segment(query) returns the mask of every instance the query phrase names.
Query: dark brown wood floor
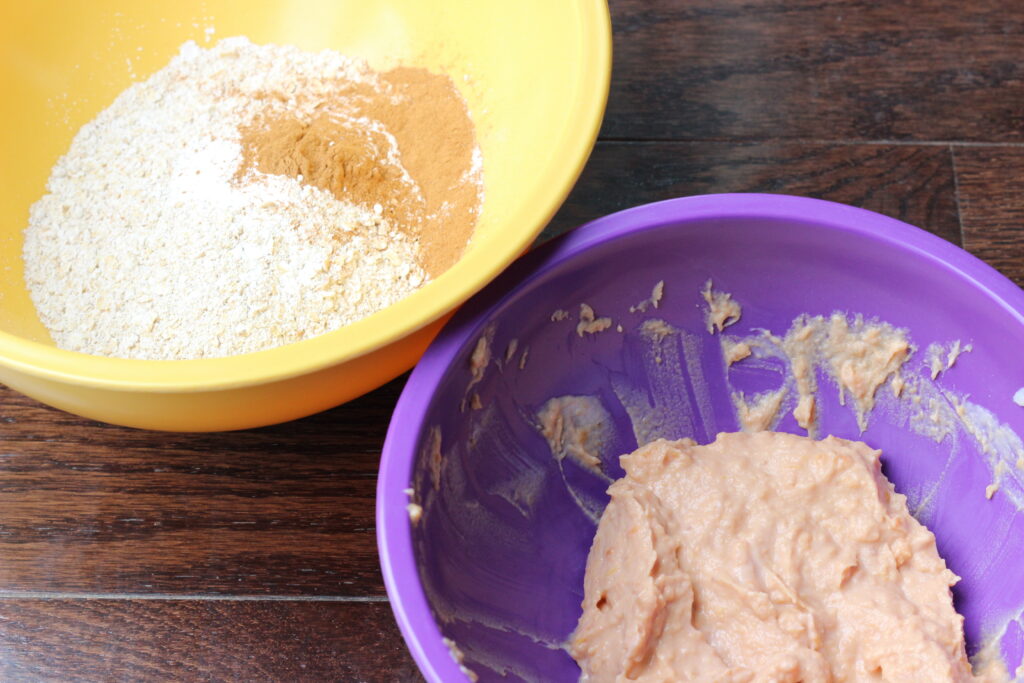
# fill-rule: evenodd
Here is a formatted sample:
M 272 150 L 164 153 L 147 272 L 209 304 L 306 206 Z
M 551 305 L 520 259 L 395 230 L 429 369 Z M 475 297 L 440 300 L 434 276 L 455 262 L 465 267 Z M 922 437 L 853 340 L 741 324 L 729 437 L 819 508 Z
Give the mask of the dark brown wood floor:
M 210 680 L 271 681 L 405 681 L 419 678 L 392 619 L 380 576 L 374 536 L 374 493 L 377 464 L 390 412 L 402 386 L 401 379 L 345 406 L 289 425 L 218 435 L 168 435 L 105 426 L 64 414 L 0 388 L 0 681 Z M 1021 285 L 1024 276 L 1024 3 L 991 0 L 880 2 L 871 0 L 612 0 L 616 64 L 603 134 L 578 185 L 544 236 L 551 236 L 607 213 L 648 201 L 706 192 L 765 191 L 821 197 L 869 208 L 925 228 L 985 259 Z

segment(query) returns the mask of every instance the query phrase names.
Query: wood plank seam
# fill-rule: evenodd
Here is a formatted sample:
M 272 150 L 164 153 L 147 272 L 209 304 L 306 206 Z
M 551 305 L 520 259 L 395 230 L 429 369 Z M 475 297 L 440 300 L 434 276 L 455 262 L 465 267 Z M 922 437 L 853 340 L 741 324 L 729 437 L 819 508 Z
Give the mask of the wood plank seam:
M 954 144 L 950 144 L 948 148 L 950 156 L 953 180 L 953 185 L 954 203 L 958 221 L 960 235 L 959 246 L 964 249 L 965 243 L 965 236 L 963 214 L 961 205 L 960 181 L 957 167 L 956 152 Z
M 1024 148 L 1024 142 L 975 141 L 965 140 L 945 140 L 869 139 L 761 137 L 624 137 L 600 135 L 597 142 L 624 144 L 665 144 L 718 143 L 752 144 L 763 143 L 787 143 L 809 145 L 862 146 L 880 145 L 889 146 L 927 146 L 937 147 L 950 146 L 970 148 Z
M 80 592 L 24 591 L 0 591 L 0 601 L 32 599 L 41 600 L 142 600 L 187 601 L 252 602 L 331 602 L 354 603 L 389 603 L 387 595 L 373 596 L 303 595 L 247 595 L 201 594 L 147 593 L 102 593 Z

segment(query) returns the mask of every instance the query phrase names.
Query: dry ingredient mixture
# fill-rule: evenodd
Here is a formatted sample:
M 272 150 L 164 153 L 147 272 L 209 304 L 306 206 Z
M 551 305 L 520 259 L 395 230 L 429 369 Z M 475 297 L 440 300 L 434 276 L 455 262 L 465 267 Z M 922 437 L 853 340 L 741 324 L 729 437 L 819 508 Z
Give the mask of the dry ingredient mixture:
M 456 262 L 471 236 L 483 197 L 481 159 L 466 106 L 448 77 L 405 67 L 382 73 L 332 51 L 309 53 L 290 46 L 256 45 L 241 37 L 225 39 L 207 51 L 187 42 L 170 64 L 145 81 L 133 85 L 77 134 L 67 154 L 54 166 L 46 194 L 31 209 L 24 250 L 26 281 L 40 318 L 59 347 L 86 353 L 142 359 L 181 359 L 222 356 L 262 350 L 315 336 L 351 323 L 398 301 Z

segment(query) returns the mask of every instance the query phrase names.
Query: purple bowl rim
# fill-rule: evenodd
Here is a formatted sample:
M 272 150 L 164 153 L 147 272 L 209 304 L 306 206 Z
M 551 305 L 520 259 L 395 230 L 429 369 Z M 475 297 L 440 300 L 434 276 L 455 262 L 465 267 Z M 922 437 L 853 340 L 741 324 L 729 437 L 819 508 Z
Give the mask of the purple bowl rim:
M 996 302 L 1024 328 L 1024 291 L 989 265 L 954 244 L 912 225 L 868 210 L 824 200 L 786 195 L 749 193 L 729 193 L 684 197 L 641 205 L 599 218 L 551 241 L 517 260 L 500 276 L 460 308 L 435 339 L 409 377 L 394 409 L 383 447 L 378 478 L 376 512 L 378 548 L 385 589 L 401 632 L 424 677 L 431 683 L 443 683 L 465 678 L 442 640 L 442 634 L 432 614 L 417 571 L 404 490 L 410 486 L 418 439 L 434 392 L 462 347 L 474 340 L 496 309 L 531 282 L 585 251 L 615 239 L 660 226 L 715 218 L 779 219 L 807 223 L 876 241 L 883 247 L 904 248 L 953 275 Z

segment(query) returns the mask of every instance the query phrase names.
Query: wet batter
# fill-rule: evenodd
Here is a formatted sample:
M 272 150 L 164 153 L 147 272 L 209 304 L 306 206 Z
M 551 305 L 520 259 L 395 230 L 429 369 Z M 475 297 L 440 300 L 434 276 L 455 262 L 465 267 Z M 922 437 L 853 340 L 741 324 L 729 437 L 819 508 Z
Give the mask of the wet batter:
M 938 555 L 933 534 L 909 515 L 905 499 L 881 473 L 878 452 L 861 443 L 830 437 L 823 440 L 772 432 L 720 434 L 714 443 L 699 447 L 691 441 L 655 441 L 621 458 L 626 475 L 610 487 L 611 500 L 600 521 L 586 569 L 584 611 L 569 647 L 588 681 L 720 681 L 737 682 L 898 681 L 1005 681 L 1001 671 L 974 676 L 966 656 L 961 618 L 953 609 L 950 588 L 958 580 Z

